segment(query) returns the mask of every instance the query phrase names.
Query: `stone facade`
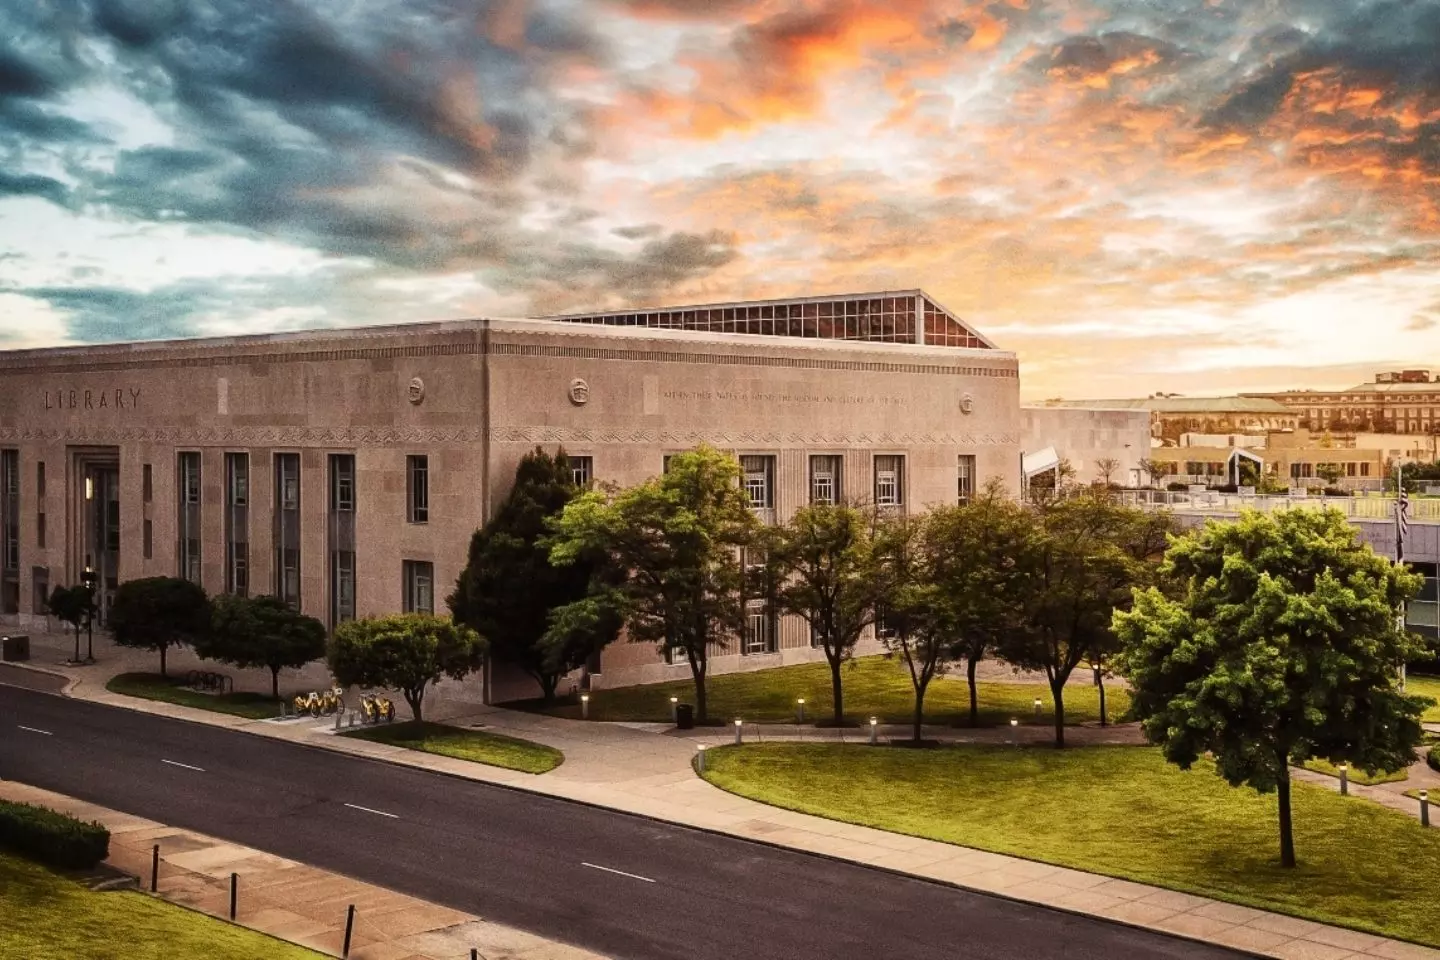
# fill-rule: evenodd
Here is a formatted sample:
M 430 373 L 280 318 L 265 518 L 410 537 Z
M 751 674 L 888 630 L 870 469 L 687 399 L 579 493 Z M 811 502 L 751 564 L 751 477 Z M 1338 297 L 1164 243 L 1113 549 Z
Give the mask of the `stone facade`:
M 744 456 L 773 457 L 773 517 L 782 520 L 808 499 L 810 456 L 840 457 L 842 496 L 871 499 L 877 455 L 903 457 L 902 496 L 908 509 L 956 501 L 960 457 L 968 457 L 976 486 L 992 476 L 1017 489 L 1022 431 L 1016 358 L 1006 351 L 900 343 L 868 343 L 521 320 L 480 320 L 264 336 L 0 353 L 0 446 L 14 481 L 0 505 L 7 550 L 0 621 L 25 625 L 42 616 L 42 590 L 79 581 L 87 564 L 98 571 L 104 596 L 124 579 L 189 573 L 213 594 L 235 588 L 242 578 L 250 594 L 290 592 L 304 611 L 331 625 L 341 615 L 381 614 L 428 601 L 438 612 L 464 563 L 468 539 L 507 490 L 520 457 L 536 445 L 590 459 L 593 478 L 629 485 L 661 472 L 664 456 L 705 442 Z M 689 675 L 685 666 L 662 663 L 652 648 L 622 643 L 605 652 L 597 686 Z M 719 655 L 715 672 L 817 658 L 801 623 L 784 623 L 772 653 Z M 497 674 L 490 696 L 522 694 Z M 424 488 L 424 516 L 416 517 L 416 483 Z
M 1085 484 L 1101 482 L 1104 478 L 1098 464 L 1102 460 L 1114 460 L 1114 468 L 1110 474 L 1110 482 L 1126 486 L 1140 486 L 1148 479 L 1141 473 L 1140 462 L 1151 454 L 1151 416 L 1148 411 L 1123 409 L 1084 409 L 1072 407 L 1024 407 L 1021 412 L 1023 446 L 1027 453 L 1050 447 L 1075 470 L 1075 481 Z

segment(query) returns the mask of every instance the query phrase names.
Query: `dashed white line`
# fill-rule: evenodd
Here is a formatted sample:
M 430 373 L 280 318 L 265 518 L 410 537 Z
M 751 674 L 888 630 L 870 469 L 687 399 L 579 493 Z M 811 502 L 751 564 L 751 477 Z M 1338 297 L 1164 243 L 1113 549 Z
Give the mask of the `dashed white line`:
M 599 865 L 594 864 L 587 862 L 582 862 L 581 866 L 619 875 L 644 882 L 655 883 L 654 879 Z
M 162 758 L 161 762 L 167 764 L 187 769 L 198 772 L 205 772 L 203 768 L 176 761 L 165 759 Z
M 344 806 L 361 811 L 394 819 L 399 819 L 398 815 L 393 814 L 378 810 L 362 806 L 344 802 Z
M 29 732 L 49 736 L 53 736 L 53 733 L 49 731 L 22 725 L 17 725 L 19 729 Z

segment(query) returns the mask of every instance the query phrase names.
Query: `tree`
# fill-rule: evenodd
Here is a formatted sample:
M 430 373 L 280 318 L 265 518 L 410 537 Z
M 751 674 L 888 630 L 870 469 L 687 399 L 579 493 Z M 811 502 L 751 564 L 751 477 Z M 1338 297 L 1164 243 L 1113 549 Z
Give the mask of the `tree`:
M 891 655 L 899 655 L 907 668 L 914 692 L 914 703 L 912 740 L 918 744 L 922 738 L 924 697 L 932 680 L 946 670 L 949 652 L 946 635 L 938 627 L 938 618 L 933 614 L 938 591 L 930 571 L 939 558 L 934 554 L 935 542 L 927 539 L 925 520 L 900 514 L 883 514 L 878 517 L 875 549 L 877 556 L 877 593 L 880 610 L 877 616 L 877 633 Z
M 413 613 L 347 621 L 336 628 L 327 649 L 328 664 L 337 681 L 344 686 L 376 687 L 399 690 L 411 708 L 414 720 L 421 723 L 423 700 L 427 687 L 445 677 L 461 680 L 482 665 L 487 645 L 473 630 L 448 618 L 426 614 Z
M 1120 505 L 1106 497 L 1086 493 L 1038 507 L 1036 534 L 1016 559 L 1028 581 L 1022 626 L 1003 635 L 998 645 L 1000 655 L 1015 666 L 1045 673 L 1054 704 L 1055 746 L 1064 748 L 1064 687 L 1077 665 L 1114 649 L 1115 639 L 1111 629 L 1112 610 L 1130 603 L 1132 588 L 1147 583 L 1165 546 L 1170 520 L 1168 515 Z
M 272 697 L 278 698 L 278 673 L 284 667 L 299 668 L 326 655 L 326 628 L 319 620 L 301 613 L 286 602 L 272 596 L 249 598 L 223 594 L 212 601 L 211 629 L 207 635 L 195 641 L 194 649 L 200 657 L 228 663 L 242 669 L 267 667 L 272 675 Z
M 1119 665 L 1131 683 L 1133 707 L 1149 740 L 1161 745 L 1168 761 L 1188 770 L 1202 754 L 1213 753 L 1217 773 L 1230 784 L 1278 794 L 1281 862 L 1287 868 L 1296 864 L 1291 818 L 1289 765 L 1316 757 L 1366 770 L 1398 771 L 1411 762 L 1422 735 L 1419 717 L 1430 701 L 1398 691 L 1397 668 L 1423 646 L 1397 624 L 1397 606 L 1418 591 L 1422 579 L 1358 543 L 1356 533 L 1339 511 L 1298 509 L 1267 514 L 1246 510 L 1235 523 L 1214 522 L 1174 540 L 1162 567 L 1178 588 L 1173 598 L 1153 588 L 1135 591 L 1133 610 L 1116 612 L 1113 625 L 1124 646 Z
M 1112 482 L 1112 475 L 1120 468 L 1120 461 L 1114 457 L 1099 458 L 1095 461 L 1095 465 L 1104 486 L 1109 487 Z
M 1140 459 L 1138 464 L 1143 473 L 1148 477 L 1152 485 L 1158 486 L 1161 481 L 1171 473 L 1171 466 L 1168 462 L 1148 459 Z
M 706 682 L 710 644 L 722 648 L 744 629 L 742 550 L 755 544 L 758 526 L 749 498 L 739 486 L 740 468 L 734 457 L 706 446 L 670 457 L 664 475 L 619 492 L 592 490 L 568 503 L 557 522 L 550 542 L 552 563 L 564 566 L 596 554 L 606 557 L 610 577 L 592 581 L 589 596 L 556 611 L 553 631 L 590 628 L 612 613 L 622 618 L 632 641 L 654 643 L 668 659 L 684 655 L 695 685 L 697 720 L 707 721 Z
M 110 609 L 108 624 L 117 645 L 159 651 L 161 676 L 165 677 L 168 648 L 187 645 L 203 639 L 211 628 L 211 602 L 201 587 L 185 579 L 172 577 L 153 577 L 127 581 L 119 586 Z
M 969 723 L 973 727 L 979 723 L 976 671 L 979 662 L 1024 621 L 1026 596 L 1033 590 L 1032 567 L 1023 561 L 1034 552 L 1035 514 L 1007 497 L 1002 485 L 993 481 L 982 495 L 967 505 L 938 507 L 925 518 L 923 534 L 926 578 L 923 587 L 923 618 L 947 649 L 947 659 L 965 662 L 969 694 Z
M 787 525 L 769 530 L 767 549 L 777 611 L 801 617 L 809 625 L 813 642 L 822 649 L 831 672 L 833 717 L 836 726 L 844 724 L 841 666 L 852 654 L 865 628 L 874 622 L 876 587 L 872 530 L 863 512 L 849 505 L 816 504 L 800 508 Z
M 47 605 L 52 615 L 73 628 L 78 656 L 80 632 L 93 614 L 93 597 L 89 588 L 82 584 L 78 584 L 67 587 L 57 585 L 52 591 L 47 601 Z
M 561 676 L 585 664 L 592 655 L 614 639 L 621 625 L 614 615 L 600 619 L 591 630 L 578 623 L 575 628 L 550 634 L 552 611 L 585 598 L 602 559 L 590 555 L 563 566 L 552 565 L 546 543 L 550 523 L 580 493 L 563 450 L 553 457 L 538 448 L 521 459 L 511 491 L 492 519 L 471 538 L 468 562 L 447 602 L 455 619 L 488 638 L 490 656 L 515 664 L 537 682 L 547 703 L 553 700 Z
M 1321 463 L 1316 468 L 1316 475 L 1326 482 L 1327 486 L 1333 487 L 1345 475 L 1339 465 L 1332 463 Z

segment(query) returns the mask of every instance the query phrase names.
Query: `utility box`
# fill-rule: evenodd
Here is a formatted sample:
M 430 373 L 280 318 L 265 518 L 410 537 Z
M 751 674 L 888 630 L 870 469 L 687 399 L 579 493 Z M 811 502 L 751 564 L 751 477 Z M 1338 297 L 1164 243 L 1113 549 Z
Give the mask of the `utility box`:
M 0 658 L 7 662 L 26 661 L 30 659 L 30 641 L 28 635 L 9 635 L 0 638 Z
M 685 730 L 689 730 L 694 728 L 694 709 L 692 705 L 685 703 L 681 703 L 676 706 L 676 725 L 678 729 Z

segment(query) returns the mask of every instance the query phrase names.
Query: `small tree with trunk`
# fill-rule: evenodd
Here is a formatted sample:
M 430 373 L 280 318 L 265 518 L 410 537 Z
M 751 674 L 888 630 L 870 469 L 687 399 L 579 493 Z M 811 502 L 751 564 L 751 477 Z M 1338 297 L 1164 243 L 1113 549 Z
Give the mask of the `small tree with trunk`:
M 623 620 L 631 641 L 654 643 L 668 660 L 684 657 L 695 685 L 697 720 L 708 721 L 706 686 L 710 645 L 722 648 L 744 629 L 744 576 L 740 554 L 756 542 L 759 523 L 740 484 L 740 467 L 735 457 L 704 446 L 670 458 L 664 475 L 619 492 L 592 490 L 570 502 L 555 523 L 550 545 L 552 563 L 562 567 L 595 555 L 606 557 L 606 576 L 592 578 L 589 596 L 556 610 L 553 631 L 585 628 L 614 613 Z
M 850 658 L 865 629 L 874 622 L 876 587 L 872 526 L 863 512 L 849 505 L 816 504 L 801 508 L 786 525 L 768 530 L 767 551 L 776 610 L 798 616 L 808 624 L 814 643 L 822 649 L 831 672 L 833 721 L 838 727 L 844 723 L 842 664 Z
M 1410 764 L 1422 735 L 1420 716 L 1432 700 L 1403 694 L 1398 687 L 1398 667 L 1421 652 L 1424 645 L 1397 625 L 1397 606 L 1417 592 L 1422 579 L 1372 552 L 1339 511 L 1298 509 L 1270 514 L 1247 511 L 1234 523 L 1213 522 L 1176 540 L 1165 556 L 1164 571 L 1178 588 L 1172 598 L 1153 588 L 1136 591 L 1133 610 L 1116 612 L 1113 626 L 1125 646 L 1118 665 L 1131 684 L 1133 709 L 1150 741 L 1161 745 L 1167 760 L 1187 770 L 1205 753 L 1213 754 L 1216 772 L 1232 786 L 1248 785 L 1262 793 L 1277 792 L 1282 866 L 1295 867 L 1289 766 L 1316 757 L 1370 771 L 1396 771 Z
M 937 507 L 924 520 L 923 536 L 925 564 L 922 617 L 930 629 L 948 646 L 948 659 L 965 662 L 969 696 L 969 722 L 972 727 L 979 723 L 976 671 L 980 661 L 1023 622 L 1026 597 L 1033 588 L 1033 567 L 1024 561 L 1033 551 L 1036 522 L 1034 513 L 1008 498 L 1002 485 L 993 481 L 982 495 L 967 505 Z
M 1099 458 L 1095 462 L 1095 466 L 1100 476 L 1103 485 L 1109 487 L 1112 483 L 1112 478 L 1114 474 L 1120 467 L 1120 461 L 1114 457 Z
M 161 677 L 167 676 L 167 653 L 170 648 L 192 644 L 204 638 L 211 628 L 211 604 L 202 587 L 185 579 L 172 577 L 152 577 L 123 582 L 118 588 L 109 613 L 108 626 L 117 645 L 159 651 Z
M 1158 486 L 1163 479 L 1171 473 L 1171 465 L 1167 462 L 1147 458 L 1139 461 L 1138 465 L 1149 480 L 1152 486 Z
M 62 622 L 72 627 L 78 650 L 79 639 L 82 630 L 94 612 L 93 607 L 93 597 L 89 588 L 82 584 L 78 584 L 69 587 L 56 585 L 46 602 L 50 613 Z
M 243 669 L 264 667 L 270 670 L 272 677 L 272 697 L 278 698 L 278 674 L 283 667 L 299 668 L 326 655 L 326 629 L 318 619 L 303 614 L 284 601 L 272 596 L 249 598 L 223 594 L 213 600 L 211 629 L 205 637 L 196 640 L 194 650 L 200 657 L 228 663 Z
M 411 709 L 414 720 L 422 723 L 423 698 L 428 687 L 446 677 L 460 681 L 482 665 L 486 649 L 485 642 L 471 629 L 448 618 L 426 614 L 412 613 L 347 621 L 336 628 L 327 648 L 328 664 L 337 681 L 344 686 L 374 687 L 399 690 Z
M 1054 702 L 1055 746 L 1063 748 L 1065 741 L 1064 689 L 1071 675 L 1080 664 L 1113 651 L 1116 643 L 1111 624 L 1114 609 L 1129 604 L 1133 587 L 1149 583 L 1164 548 L 1171 521 L 1167 514 L 1123 506 L 1106 497 L 1085 493 L 1038 507 L 1036 533 L 1016 560 L 1028 582 L 1023 623 L 1003 636 L 997 645 L 1000 655 L 1015 666 L 1044 673 Z
M 924 699 L 930 683 L 946 669 L 950 652 L 947 634 L 939 627 L 939 619 L 934 612 L 938 591 L 930 576 L 930 568 L 936 559 L 932 552 L 934 544 L 926 540 L 924 519 L 898 514 L 882 514 L 878 517 L 875 548 L 877 557 L 876 571 L 878 606 L 876 629 L 890 656 L 898 656 L 906 666 L 914 693 L 912 741 L 921 743 L 924 712 Z
M 516 665 L 536 681 L 546 702 L 552 702 L 561 676 L 583 665 L 618 634 L 619 622 L 613 615 L 600 619 L 591 630 L 579 624 L 552 635 L 552 612 L 586 597 L 601 557 L 582 557 L 564 566 L 551 565 L 547 540 L 550 524 L 579 493 L 563 450 L 553 457 L 538 448 L 521 459 L 511 491 L 491 520 L 471 538 L 468 561 L 447 601 L 454 617 L 488 639 L 490 657 Z

